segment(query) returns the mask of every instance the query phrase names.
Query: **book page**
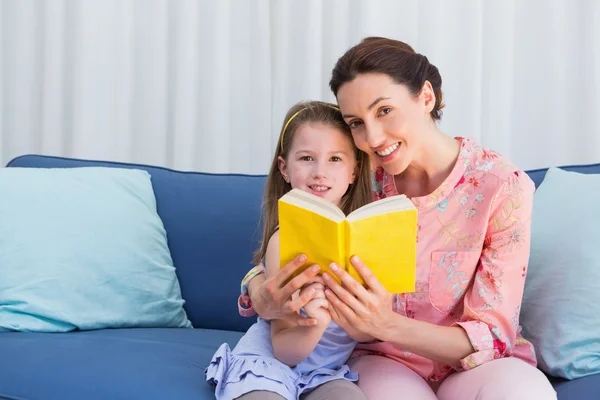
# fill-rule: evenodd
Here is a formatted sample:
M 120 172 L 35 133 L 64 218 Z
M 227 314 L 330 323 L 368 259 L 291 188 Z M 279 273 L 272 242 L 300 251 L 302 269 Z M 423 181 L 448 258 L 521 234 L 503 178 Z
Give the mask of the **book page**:
M 283 202 L 279 207 L 280 257 L 280 267 L 284 266 L 300 253 L 305 254 L 308 258 L 307 262 L 293 273 L 292 278 L 314 264 L 318 264 L 323 271 L 329 272 L 329 263 L 334 262 L 343 265 L 346 246 L 345 220 L 343 224 L 298 206 Z M 336 275 L 329 273 L 334 277 Z
M 360 219 L 349 224 L 348 244 L 348 257 L 355 255 L 359 256 L 383 286 L 392 293 L 407 293 L 415 291 L 416 281 L 416 252 L 417 210 L 405 210 L 386 214 L 382 214 L 367 218 Z M 349 274 L 363 284 L 362 278 L 349 262 L 348 267 Z
M 390 197 L 370 203 L 352 212 L 348 217 L 348 221 L 354 221 L 360 219 L 367 218 L 372 216 L 385 214 L 401 210 L 415 210 L 416 208 L 412 202 L 404 195 L 399 195 Z
M 280 200 L 289 204 L 295 205 L 330 219 L 336 222 L 339 222 L 345 219 L 345 215 L 341 209 L 329 201 L 301 190 L 299 189 L 293 189 L 280 199 Z

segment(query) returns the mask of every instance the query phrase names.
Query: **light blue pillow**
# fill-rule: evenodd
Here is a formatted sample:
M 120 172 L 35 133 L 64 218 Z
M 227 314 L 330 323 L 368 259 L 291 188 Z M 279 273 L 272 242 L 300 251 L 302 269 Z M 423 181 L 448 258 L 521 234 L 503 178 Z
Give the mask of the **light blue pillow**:
M 166 233 L 158 215 L 150 175 L 142 170 L 93 167 L 66 169 L 9 168 L 0 169 L 0 331 L 60 332 L 109 328 L 170 327 L 192 327 L 184 310 L 179 284 L 167 244 Z
M 522 308 L 521 319 L 524 337 L 532 342 L 536 349 L 540 369 L 552 376 L 574 379 L 600 372 L 600 179 L 600 175 L 588 175 L 551 168 L 535 194 L 532 221 L 531 255 Z

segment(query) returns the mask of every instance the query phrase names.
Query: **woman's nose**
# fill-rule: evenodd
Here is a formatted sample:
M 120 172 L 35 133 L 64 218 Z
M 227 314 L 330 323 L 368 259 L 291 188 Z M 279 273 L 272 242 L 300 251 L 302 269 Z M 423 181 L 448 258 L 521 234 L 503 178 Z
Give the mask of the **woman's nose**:
M 366 141 L 369 146 L 373 149 L 375 149 L 385 144 L 385 135 L 382 128 L 379 124 L 373 124 L 370 126 L 366 127 Z

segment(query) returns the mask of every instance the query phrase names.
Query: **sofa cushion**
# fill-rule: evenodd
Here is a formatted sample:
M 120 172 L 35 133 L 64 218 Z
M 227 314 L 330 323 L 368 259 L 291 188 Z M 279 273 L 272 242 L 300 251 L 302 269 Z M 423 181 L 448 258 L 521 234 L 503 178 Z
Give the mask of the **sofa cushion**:
M 600 174 L 600 162 L 595 164 L 573 165 L 559 167 L 563 170 L 568 171 L 578 172 L 584 174 Z M 542 182 L 547 174 L 548 168 L 542 168 L 526 171 L 526 172 L 535 184 L 537 188 Z
M 218 346 L 225 341 L 232 349 L 242 336 L 241 332 L 194 329 L 117 329 L 109 330 L 52 334 L 42 333 L 2 333 L 0 339 L 0 392 L 0 399 L 32 400 L 36 399 L 53 400 L 85 399 L 90 400 L 111 399 L 115 400 L 136 398 L 157 399 L 205 400 L 214 399 L 213 389 L 205 380 L 204 371 Z M 550 380 L 558 393 L 558 400 L 592 400 L 600 391 L 600 374 L 572 381 L 557 379 Z
M 171 399 L 186 400 L 214 399 L 214 393 L 211 387 L 205 380 L 204 370 L 209 363 L 215 351 L 221 343 L 226 342 L 233 348 L 241 336 L 240 332 L 230 332 L 194 329 L 117 329 L 109 330 L 51 334 L 37 333 L 2 333 L 0 337 L 0 399 L 89 400 Z
M 597 255 L 600 214 L 600 175 L 588 175 L 551 168 L 535 194 L 532 221 L 531 254 L 521 314 L 521 320 L 524 336 L 532 342 L 536 348 L 540 368 L 549 375 L 572 379 L 600 373 L 600 341 L 598 337 L 600 330 L 600 293 L 597 288 L 600 277 L 600 260 Z
M 45 156 L 30 155 L 16 158 L 9 163 L 9 167 L 64 168 L 96 166 L 142 169 L 150 173 L 157 204 L 157 208 L 167 233 L 168 243 L 185 302 L 185 309 L 193 327 L 245 331 L 254 319 L 239 317 L 236 300 L 239 295 L 241 280 L 251 267 L 251 259 L 261 237 L 259 225 L 260 206 L 266 177 L 235 174 L 215 174 L 173 171 L 169 169 L 135 164 L 79 160 Z
M 0 171 L 0 329 L 42 332 L 58 332 L 110 328 L 153 327 L 190 327 L 183 305 L 180 288 L 167 244 L 165 230 L 156 210 L 156 203 L 149 173 L 140 170 L 108 168 L 55 169 L 7 168 Z
M 558 396 L 557 395 L 558 400 L 594 400 L 598 399 L 600 392 L 600 375 L 593 375 L 573 380 L 551 379 L 551 382 Z

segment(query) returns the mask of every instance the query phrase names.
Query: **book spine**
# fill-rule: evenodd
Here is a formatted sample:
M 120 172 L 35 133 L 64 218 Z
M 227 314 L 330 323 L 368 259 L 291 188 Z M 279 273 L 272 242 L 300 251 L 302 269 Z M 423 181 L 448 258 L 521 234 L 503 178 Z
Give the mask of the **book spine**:
M 343 232 L 340 236 L 344 242 L 342 247 L 344 252 L 342 255 L 341 259 L 344 260 L 344 265 L 341 265 L 347 273 L 350 269 L 350 261 L 349 259 L 351 255 L 349 254 L 350 250 L 350 226 L 349 222 L 345 219 L 342 225 Z

